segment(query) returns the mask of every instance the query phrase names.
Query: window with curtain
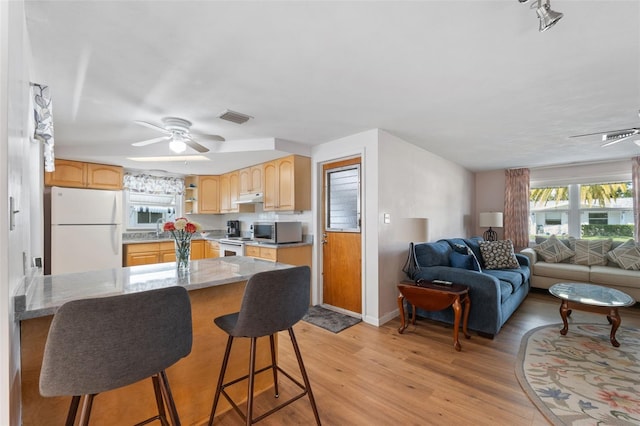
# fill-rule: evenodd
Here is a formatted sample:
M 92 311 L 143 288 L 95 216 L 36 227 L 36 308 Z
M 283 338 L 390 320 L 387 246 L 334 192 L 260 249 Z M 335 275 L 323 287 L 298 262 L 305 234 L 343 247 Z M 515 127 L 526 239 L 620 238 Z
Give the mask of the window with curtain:
M 127 229 L 131 230 L 140 229 L 155 229 L 162 223 L 174 220 L 182 215 L 182 198 L 184 190 L 184 179 L 180 177 L 166 176 L 157 176 L 146 174 L 125 173 L 123 184 L 125 191 L 125 215 L 127 219 Z
M 620 182 L 599 182 L 588 184 L 573 183 L 568 185 L 533 187 L 530 191 L 530 240 L 534 241 L 536 236 L 544 236 L 555 235 L 587 239 L 610 238 L 623 241 L 633 237 L 635 229 L 633 211 L 633 188 L 631 180 Z

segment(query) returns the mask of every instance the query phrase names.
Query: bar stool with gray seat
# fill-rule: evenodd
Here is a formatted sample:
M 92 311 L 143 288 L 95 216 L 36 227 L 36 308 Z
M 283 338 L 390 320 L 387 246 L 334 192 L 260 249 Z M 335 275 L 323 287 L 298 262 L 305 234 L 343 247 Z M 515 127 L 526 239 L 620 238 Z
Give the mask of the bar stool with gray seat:
M 168 424 L 165 409 L 166 403 L 172 424 L 179 426 L 180 422 L 170 389 L 165 370 L 191 352 L 192 340 L 191 306 L 189 296 L 185 288 L 175 286 L 166 288 L 129 294 L 72 301 L 62 305 L 54 315 L 46 342 L 40 378 L 40 392 L 44 397 L 61 396 L 73 396 L 65 425 L 73 425 L 82 395 L 84 400 L 79 424 L 88 425 L 93 400 L 96 394 L 125 386 L 152 377 L 158 415 L 140 423 L 144 424 L 159 419 L 164 426 Z
M 212 425 L 221 393 L 249 426 L 308 394 L 317 425 L 321 424 L 308 377 L 292 327 L 308 312 L 310 296 L 310 269 L 307 265 L 286 269 L 257 273 L 248 280 L 239 312 L 218 317 L 213 322 L 229 335 L 208 425 Z M 268 370 L 273 371 L 275 397 L 279 398 L 278 372 L 282 373 L 300 388 L 302 392 L 256 418 L 253 418 L 254 379 L 255 375 Z M 249 374 L 224 384 L 224 378 L 234 337 L 251 337 Z M 304 384 L 301 383 L 279 367 L 276 361 L 274 334 L 284 330 L 288 331 Z M 246 414 L 244 414 L 224 389 L 248 378 L 248 390 Z M 255 366 L 257 337 L 270 336 L 271 364 L 257 371 Z

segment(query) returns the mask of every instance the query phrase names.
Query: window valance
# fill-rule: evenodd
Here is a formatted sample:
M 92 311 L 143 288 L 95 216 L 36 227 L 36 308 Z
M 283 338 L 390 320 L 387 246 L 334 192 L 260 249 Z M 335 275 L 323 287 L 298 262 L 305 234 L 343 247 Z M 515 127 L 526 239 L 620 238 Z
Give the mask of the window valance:
M 132 192 L 135 192 L 151 194 L 183 194 L 184 190 L 184 179 L 179 177 L 155 176 L 147 174 L 139 174 L 125 173 L 123 181 L 124 188 Z

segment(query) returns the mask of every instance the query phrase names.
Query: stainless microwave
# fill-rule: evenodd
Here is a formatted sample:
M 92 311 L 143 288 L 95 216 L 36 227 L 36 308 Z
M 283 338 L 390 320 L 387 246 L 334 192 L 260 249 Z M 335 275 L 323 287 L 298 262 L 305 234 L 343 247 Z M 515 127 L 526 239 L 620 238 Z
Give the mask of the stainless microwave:
M 252 226 L 253 238 L 256 241 L 277 244 L 285 243 L 302 242 L 302 226 L 301 222 L 279 222 L 254 222 Z

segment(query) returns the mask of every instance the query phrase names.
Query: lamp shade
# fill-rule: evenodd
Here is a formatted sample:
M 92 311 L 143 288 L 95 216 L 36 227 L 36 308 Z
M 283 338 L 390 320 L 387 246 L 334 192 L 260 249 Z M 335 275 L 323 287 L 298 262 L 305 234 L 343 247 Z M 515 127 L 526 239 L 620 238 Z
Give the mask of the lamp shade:
M 481 212 L 479 218 L 479 227 L 495 227 L 499 228 L 503 226 L 503 212 Z

